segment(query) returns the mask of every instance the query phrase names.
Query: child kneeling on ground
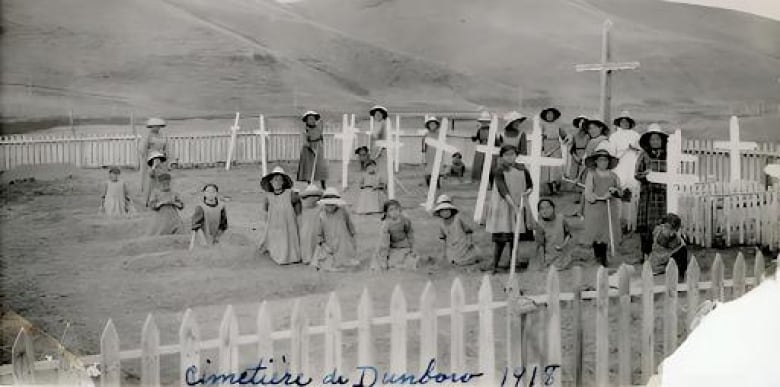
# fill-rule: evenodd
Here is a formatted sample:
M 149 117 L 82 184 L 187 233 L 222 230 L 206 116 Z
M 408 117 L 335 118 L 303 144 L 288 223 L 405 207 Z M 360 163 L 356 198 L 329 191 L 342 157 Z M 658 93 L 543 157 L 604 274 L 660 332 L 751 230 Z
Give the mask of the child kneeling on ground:
M 681 220 L 679 216 L 669 212 L 664 218 L 662 223 L 656 226 L 653 231 L 653 241 L 652 250 L 650 254 L 650 260 L 653 270 L 653 274 L 657 275 L 665 273 L 666 267 L 670 259 L 674 259 L 677 266 L 680 280 L 685 278 L 688 262 L 688 252 L 685 242 L 680 234 Z

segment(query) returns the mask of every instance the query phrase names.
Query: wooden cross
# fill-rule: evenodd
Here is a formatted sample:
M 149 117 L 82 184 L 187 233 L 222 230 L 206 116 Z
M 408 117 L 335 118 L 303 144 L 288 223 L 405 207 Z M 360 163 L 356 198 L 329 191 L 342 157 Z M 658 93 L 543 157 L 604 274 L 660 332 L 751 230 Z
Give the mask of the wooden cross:
M 267 149 L 266 145 L 267 137 L 271 134 L 266 130 L 264 116 L 265 115 L 261 114 L 259 116 L 259 130 L 253 131 L 253 134 L 260 136 L 261 160 L 262 176 L 266 176 L 268 172 L 267 167 Z
M 400 116 L 396 114 L 395 119 L 395 130 L 393 133 L 393 140 L 396 146 L 394 148 L 395 155 L 394 156 L 394 165 L 395 173 L 399 173 L 400 163 L 400 149 L 403 145 L 400 139 Z
M 449 124 L 449 120 L 446 117 L 442 119 L 442 123 L 439 128 L 438 139 L 434 139 L 429 137 L 425 137 L 425 144 L 436 149 L 431 175 L 429 183 L 429 187 L 426 201 L 423 205 L 427 211 L 431 211 L 433 208 L 438 179 L 439 179 L 442 157 L 445 151 L 451 154 L 459 151 L 457 148 L 446 143 L 447 129 Z
M 389 120 L 385 120 L 386 124 L 384 132 L 384 140 L 377 140 L 375 144 L 376 146 L 384 148 L 387 161 L 387 189 L 388 199 L 395 199 L 394 157 L 395 153 L 394 148 L 400 145 L 395 141 L 391 140 L 392 136 L 392 128 Z M 371 130 L 373 133 L 373 118 L 371 124 Z
M 741 180 L 741 151 L 746 150 L 752 150 L 758 147 L 757 143 L 753 142 L 740 142 L 739 124 L 737 116 L 732 116 L 730 120 L 730 141 L 715 141 L 713 146 L 717 149 L 724 149 L 729 151 L 730 169 L 730 178 L 731 182 L 737 182 Z
M 601 75 L 601 115 L 602 121 L 608 124 L 610 120 L 611 92 L 611 71 L 630 70 L 636 69 L 640 66 L 639 62 L 623 62 L 621 63 L 611 62 L 611 53 L 610 30 L 613 25 L 612 20 L 605 20 L 603 27 L 601 63 L 595 64 L 579 64 L 575 67 L 577 72 L 590 71 L 599 71 Z
M 560 167 L 564 166 L 564 158 L 545 157 L 542 153 L 543 138 L 539 115 L 538 114 L 533 117 L 533 129 L 530 136 L 531 146 L 529 155 L 520 155 L 516 158 L 516 162 L 522 163 L 528 166 L 531 177 L 534 187 L 529 197 L 529 205 L 534 218 L 537 219 L 537 206 L 539 199 L 541 171 L 541 166 L 556 167 Z
M 231 135 L 225 169 L 229 171 L 231 164 L 232 160 L 237 136 L 237 132 L 239 131 L 239 112 L 237 112 L 235 118 L 234 124 L 230 129 Z
M 334 137 L 341 140 L 342 148 L 342 190 L 346 190 L 348 186 L 348 168 L 351 157 L 353 142 L 356 136 L 359 131 L 354 127 L 355 119 L 354 113 L 351 117 L 351 124 L 347 114 L 344 113 L 342 123 L 342 132 L 334 135 Z
M 474 148 L 476 152 L 484 153 L 484 157 L 482 173 L 474 213 L 474 222 L 480 225 L 484 212 L 484 204 L 486 199 L 492 164 L 492 155 L 499 155 L 500 149 L 494 145 L 498 130 L 498 117 L 494 114 L 492 116 L 489 128 L 487 143 L 483 145 L 481 143 Z
M 679 194 L 677 186 L 688 185 L 692 185 L 699 182 L 698 175 L 686 175 L 679 172 L 683 162 L 696 162 L 698 158 L 695 156 L 682 153 L 682 141 L 681 130 L 677 129 L 669 138 L 667 144 L 667 149 L 666 172 L 649 172 L 646 179 L 651 182 L 666 185 L 666 190 L 667 212 L 678 214 L 679 206 Z

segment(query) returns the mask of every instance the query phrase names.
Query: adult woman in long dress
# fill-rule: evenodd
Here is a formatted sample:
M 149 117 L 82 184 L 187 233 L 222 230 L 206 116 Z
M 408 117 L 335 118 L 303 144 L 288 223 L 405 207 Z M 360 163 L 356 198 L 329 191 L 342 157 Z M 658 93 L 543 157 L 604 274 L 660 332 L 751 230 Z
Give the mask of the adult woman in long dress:
M 371 134 L 371 142 L 370 157 L 376 162 L 378 174 L 387 182 L 387 160 L 388 162 L 387 152 L 384 147 L 377 145 L 377 141 L 385 141 L 385 133 L 387 126 L 387 120 L 389 113 L 385 107 L 378 105 L 376 105 L 369 110 L 369 114 L 374 120 L 373 132 Z
M 657 124 L 653 124 L 640 138 L 639 142 L 642 152 L 637 161 L 635 172 L 635 177 L 640 183 L 640 195 L 638 209 L 636 230 L 640 235 L 642 253 L 645 258 L 652 252 L 652 234 L 654 229 L 660 222 L 666 214 L 667 206 L 666 185 L 647 181 L 648 172 L 666 172 L 668 134 L 664 133 Z
M 623 112 L 620 117 L 616 118 L 613 123 L 615 127 L 609 138 L 609 142 L 613 144 L 616 152 L 615 155 L 619 160 L 618 164 L 614 171 L 618 175 L 622 192 L 623 192 L 621 206 L 621 221 L 624 225 L 627 231 L 633 231 L 636 226 L 636 221 L 637 207 L 639 195 L 639 181 L 634 177 L 636 164 L 641 150 L 638 144 L 640 136 L 635 130 L 636 122 L 629 116 L 627 112 Z
M 305 124 L 303 135 L 303 144 L 300 155 L 297 174 L 297 181 L 304 181 L 310 184 L 314 181 L 319 180 L 323 189 L 326 189 L 326 181 L 328 177 L 328 171 L 324 153 L 323 138 L 323 131 L 320 124 L 321 115 L 315 111 L 308 111 L 302 115 L 302 120 Z M 312 170 L 314 174 L 312 179 Z
M 151 193 L 154 188 L 155 182 L 151 177 L 149 172 L 149 168 L 155 169 L 159 167 L 161 163 L 165 162 L 168 158 L 167 150 L 168 146 L 168 139 L 159 131 L 166 126 L 165 120 L 158 118 L 149 118 L 146 125 L 149 130 L 148 134 L 143 138 L 139 148 L 140 150 L 140 156 L 141 190 L 145 198 L 144 203 L 148 206 Z M 152 164 L 147 166 L 147 162 L 153 154 L 163 156 L 152 158 Z

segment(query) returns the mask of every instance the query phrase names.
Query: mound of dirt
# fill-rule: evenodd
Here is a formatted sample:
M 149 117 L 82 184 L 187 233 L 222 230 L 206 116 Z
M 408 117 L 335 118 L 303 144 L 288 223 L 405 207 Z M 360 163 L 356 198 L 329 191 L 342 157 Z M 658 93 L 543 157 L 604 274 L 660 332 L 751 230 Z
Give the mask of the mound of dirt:
M 256 262 L 256 251 L 247 238 L 237 234 L 226 234 L 224 238 L 219 245 L 207 247 L 197 247 L 190 251 L 188 247 L 190 238 L 182 235 L 144 238 L 123 243 L 118 255 L 122 261 L 122 270 L 141 273 L 162 271 L 185 268 L 189 270 L 208 269 L 213 268 L 217 264 L 221 267 L 240 267 Z
M 18 183 L 24 182 L 47 181 L 54 181 L 65 178 L 71 177 L 78 174 L 79 168 L 74 165 L 68 164 L 42 164 L 38 165 L 25 165 L 6 171 L 0 171 L 0 183 L 12 185 Z

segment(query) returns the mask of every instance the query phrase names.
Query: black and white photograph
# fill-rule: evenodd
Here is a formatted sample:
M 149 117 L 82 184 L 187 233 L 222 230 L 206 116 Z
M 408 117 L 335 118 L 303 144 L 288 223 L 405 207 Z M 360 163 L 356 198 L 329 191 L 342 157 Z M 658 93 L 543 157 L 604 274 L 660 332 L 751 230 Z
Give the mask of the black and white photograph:
M 780 387 L 780 39 L 780 0 L 1 0 L 0 15 L 0 386 L 399 386 L 403 385 L 516 387 L 525 386 Z

